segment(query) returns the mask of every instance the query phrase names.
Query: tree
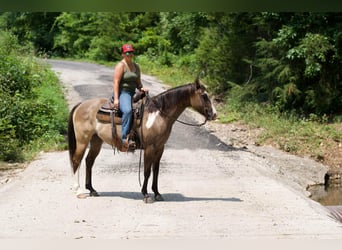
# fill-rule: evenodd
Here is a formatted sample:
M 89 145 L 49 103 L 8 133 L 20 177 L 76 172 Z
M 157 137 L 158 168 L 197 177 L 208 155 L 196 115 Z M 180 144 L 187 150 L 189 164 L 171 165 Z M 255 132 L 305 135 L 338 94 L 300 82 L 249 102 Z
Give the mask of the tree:
M 38 52 L 42 52 L 51 53 L 53 46 L 53 41 L 56 34 L 57 30 L 52 29 L 55 19 L 61 14 L 58 12 L 6 12 L 2 14 L 1 19 L 0 26 L 2 29 L 9 30 L 18 37 L 18 40 L 22 46 L 28 42 L 32 42 L 34 46 Z
M 341 19 L 337 13 L 332 19 L 331 14 L 317 13 L 293 13 L 291 14 L 287 13 L 280 16 L 283 21 L 282 26 L 273 38 L 268 40 L 262 38 L 256 43 L 257 53 L 256 67 L 259 69 L 260 73 L 253 81 L 256 96 L 264 96 L 263 101 L 269 101 L 278 106 L 282 111 L 291 110 L 296 110 L 304 114 L 314 113 L 321 114 L 335 112 L 342 109 L 340 98 L 341 94 L 341 83 L 339 69 L 342 61 L 340 59 L 339 54 L 342 49 L 336 39 L 336 33 L 339 27 L 332 28 L 332 26 L 341 26 L 337 23 L 329 20 Z M 331 28 L 326 29 L 326 25 Z
M 60 32 L 55 36 L 54 43 L 54 50 L 59 54 L 65 56 L 72 56 L 80 58 L 88 57 L 97 60 L 105 60 L 109 61 L 118 58 L 119 54 L 114 54 L 114 48 L 117 48 L 128 36 L 125 30 L 125 26 L 124 24 L 128 22 L 128 15 L 123 13 L 95 12 L 65 12 L 57 17 L 55 25 Z

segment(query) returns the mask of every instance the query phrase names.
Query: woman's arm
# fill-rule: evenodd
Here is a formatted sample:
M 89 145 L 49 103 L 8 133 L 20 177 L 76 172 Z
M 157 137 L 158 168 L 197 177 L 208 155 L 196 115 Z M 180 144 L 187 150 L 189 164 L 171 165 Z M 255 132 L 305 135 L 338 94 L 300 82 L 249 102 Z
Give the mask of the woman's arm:
M 124 67 L 123 63 L 119 62 L 116 66 L 114 72 L 113 88 L 114 94 L 114 108 L 118 109 L 119 107 L 119 84 L 124 71 Z
M 137 89 L 140 91 L 146 92 L 148 91 L 147 89 L 143 87 L 141 79 L 141 73 L 140 68 L 136 63 L 135 66 L 137 68 L 138 74 L 137 85 Z

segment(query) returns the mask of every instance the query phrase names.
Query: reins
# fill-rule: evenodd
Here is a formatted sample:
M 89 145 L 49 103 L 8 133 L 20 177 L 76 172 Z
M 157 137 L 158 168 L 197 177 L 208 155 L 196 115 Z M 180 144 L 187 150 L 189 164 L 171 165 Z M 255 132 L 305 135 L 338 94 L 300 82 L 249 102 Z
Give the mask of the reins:
M 193 124 L 181 121 L 177 119 L 176 121 L 184 125 L 198 127 L 205 125 L 208 119 L 206 118 L 204 122 L 200 124 Z
M 205 123 L 206 125 L 206 123 L 208 119 L 206 118 L 204 122 L 199 124 L 194 124 L 182 121 L 178 119 L 176 119 L 176 122 L 178 122 L 184 125 L 190 126 L 197 127 L 203 126 Z M 165 116 L 169 118 L 170 118 L 170 116 L 166 114 L 166 113 L 159 109 L 158 110 L 159 112 Z
M 184 125 L 196 127 L 199 127 L 205 125 L 208 119 L 207 117 L 206 117 L 205 121 L 199 124 L 194 124 L 182 121 L 178 119 L 176 119 L 176 121 Z M 157 109 L 160 113 L 168 118 L 170 118 L 170 116 L 163 111 L 156 105 Z

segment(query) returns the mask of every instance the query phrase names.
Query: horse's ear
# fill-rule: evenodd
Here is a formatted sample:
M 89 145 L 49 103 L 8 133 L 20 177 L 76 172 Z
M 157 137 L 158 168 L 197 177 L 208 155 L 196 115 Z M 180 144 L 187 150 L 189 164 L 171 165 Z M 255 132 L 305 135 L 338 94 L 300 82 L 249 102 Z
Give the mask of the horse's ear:
M 197 78 L 196 78 L 194 83 L 196 87 L 196 89 L 200 89 L 201 87 L 200 80 L 199 82 L 199 78 L 197 75 Z

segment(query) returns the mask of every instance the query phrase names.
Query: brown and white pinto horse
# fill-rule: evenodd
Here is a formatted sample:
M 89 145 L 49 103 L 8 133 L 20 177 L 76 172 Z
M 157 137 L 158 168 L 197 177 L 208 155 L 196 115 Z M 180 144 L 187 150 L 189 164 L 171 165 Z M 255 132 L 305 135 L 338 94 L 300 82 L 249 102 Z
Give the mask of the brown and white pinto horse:
M 212 120 L 216 118 L 216 111 L 211 102 L 204 86 L 196 79 L 194 83 L 190 83 L 185 85 L 170 89 L 158 95 L 145 100 L 145 106 L 140 127 L 135 129 L 144 150 L 144 180 L 141 192 L 142 192 L 145 203 L 152 202 L 147 191 L 148 180 L 153 169 L 153 178 L 152 189 L 155 195 L 155 201 L 162 201 L 163 199 L 158 189 L 158 178 L 160 161 L 164 150 L 164 146 L 168 139 L 174 123 L 181 114 L 187 107 L 191 107 L 202 115 L 208 120 Z M 68 143 L 70 160 L 76 179 L 74 188 L 79 190 L 79 167 L 87 147 L 90 143 L 89 151 L 86 158 L 86 187 L 90 192 L 90 196 L 98 196 L 98 194 L 92 185 L 92 169 L 94 162 L 100 151 L 103 142 L 113 146 L 112 133 L 111 124 L 102 123 L 97 120 L 96 114 L 99 109 L 108 99 L 98 98 L 85 101 L 76 105 L 70 112 L 68 127 Z M 117 133 L 122 133 L 118 125 Z

